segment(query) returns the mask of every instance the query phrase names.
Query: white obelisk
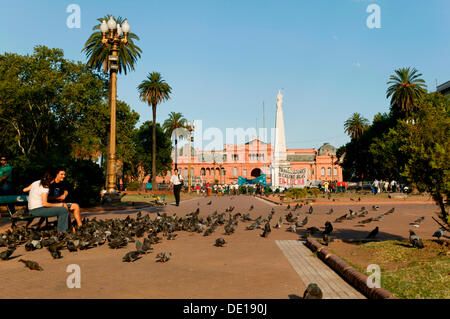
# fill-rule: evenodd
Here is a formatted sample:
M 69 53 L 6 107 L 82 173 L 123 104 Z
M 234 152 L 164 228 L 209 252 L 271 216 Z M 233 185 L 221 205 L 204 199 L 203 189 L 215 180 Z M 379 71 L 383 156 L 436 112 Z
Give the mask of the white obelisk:
M 276 115 L 275 138 L 274 154 L 273 156 L 271 177 L 272 181 L 272 185 L 275 188 L 285 185 L 280 185 L 279 172 L 280 168 L 289 168 L 290 164 L 287 160 L 286 142 L 285 135 L 285 131 L 282 106 L 283 98 L 280 89 L 277 96 L 276 109 Z

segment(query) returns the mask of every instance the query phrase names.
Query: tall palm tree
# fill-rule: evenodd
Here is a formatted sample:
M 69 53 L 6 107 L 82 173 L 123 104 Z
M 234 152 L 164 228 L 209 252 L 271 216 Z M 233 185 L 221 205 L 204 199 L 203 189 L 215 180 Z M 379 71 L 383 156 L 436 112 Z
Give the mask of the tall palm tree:
M 111 15 L 107 15 L 107 16 L 97 19 L 100 23 L 92 28 L 96 32 L 93 32 L 86 42 L 82 52 L 84 51 L 88 59 L 87 65 L 98 71 L 104 70 L 105 74 L 108 70 L 107 66 L 108 64 L 108 57 L 111 53 L 110 52 L 111 46 L 107 46 L 102 43 L 102 34 L 100 30 L 100 25 L 103 20 L 108 21 Z M 119 73 L 124 72 L 126 75 L 128 70 L 134 70 L 135 63 L 141 56 L 142 51 L 134 42 L 134 40 L 139 40 L 139 37 L 130 31 L 127 36 L 127 42 L 126 46 L 122 45 L 120 46 L 119 55 Z M 117 19 L 113 17 L 118 24 L 122 25 L 125 19 L 119 16 Z
M 168 136 L 171 137 L 174 133 L 175 145 L 175 167 L 177 170 L 177 147 L 178 139 L 182 140 L 182 139 L 186 137 L 186 135 L 184 132 L 183 127 L 184 129 L 186 123 L 186 119 L 183 117 L 182 113 L 172 112 L 169 114 L 169 118 L 165 120 L 163 124 L 163 128 Z
M 344 124 L 345 132 L 353 139 L 357 140 L 362 134 L 369 126 L 369 122 L 368 119 L 364 118 L 360 113 L 353 113 L 353 114 Z
M 387 98 L 391 97 L 391 109 L 395 112 L 402 113 L 407 117 L 414 109 L 416 107 L 417 101 L 426 90 L 426 86 L 425 81 L 421 78 L 422 74 L 417 72 L 419 71 L 414 68 L 412 70 L 409 66 L 408 68 L 402 68 L 395 70 L 395 75 L 391 75 L 387 84 L 391 84 L 387 90 Z
M 138 88 L 141 100 L 147 103 L 152 106 L 153 119 L 153 123 L 156 123 L 156 113 L 157 105 L 164 101 L 169 100 L 172 88 L 163 80 L 160 73 L 156 72 L 153 72 L 148 75 L 146 80 L 142 81 Z M 151 181 L 154 188 L 156 184 L 156 125 L 153 125 L 153 129 L 152 136 L 153 140 L 152 149 L 152 177 Z

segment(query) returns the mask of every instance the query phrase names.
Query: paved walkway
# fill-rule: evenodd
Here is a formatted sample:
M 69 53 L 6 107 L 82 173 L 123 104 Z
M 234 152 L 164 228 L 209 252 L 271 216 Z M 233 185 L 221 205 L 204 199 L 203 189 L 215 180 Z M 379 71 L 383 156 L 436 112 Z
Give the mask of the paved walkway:
M 301 242 L 294 240 L 277 240 L 276 243 L 300 277 L 306 287 L 311 283 L 316 283 L 321 288 L 324 299 L 365 299 L 365 297 L 345 281 L 318 258 Z
M 272 227 L 282 216 L 284 225 L 278 229 L 273 228 L 268 238 L 261 237 L 262 229 L 245 230 L 252 222 L 239 222 L 237 231 L 232 235 L 225 235 L 223 226 L 219 227 L 213 235 L 207 237 L 197 233 L 177 232 L 176 240 L 167 240 L 162 236 L 162 242 L 154 246 L 154 251 L 133 263 L 122 263 L 122 257 L 129 251 L 134 250 L 134 245 L 114 251 L 105 245 L 97 248 L 72 253 L 62 250 L 63 259 L 54 260 L 46 249 L 27 252 L 22 245 L 8 261 L 0 261 L 0 286 L 2 290 L 1 298 L 131 298 L 258 299 L 285 299 L 302 295 L 308 283 L 315 282 L 323 289 L 325 298 L 362 298 L 356 294 L 352 296 L 337 275 L 297 241 L 304 233 L 306 226 L 294 233 L 285 231 L 289 226 L 285 221 L 286 207 L 271 204 L 251 196 L 212 196 L 182 201 L 179 207 L 171 205 L 126 211 L 90 212 L 82 216 L 99 219 L 134 217 L 139 210 L 153 219 L 157 212 L 183 216 L 200 208 L 200 215 L 205 216 L 217 211 L 222 212 L 231 205 L 236 209 L 232 212 L 250 213 L 252 220 L 260 216 L 267 217 L 273 208 L 275 212 L 272 221 Z M 429 204 L 389 205 L 381 203 L 379 211 L 369 210 L 368 217 L 374 217 L 395 206 L 395 213 L 364 227 L 359 226 L 358 219 L 333 224 L 333 239 L 363 239 L 376 226 L 380 226 L 380 232 L 376 239 L 408 239 L 410 223 L 421 216 L 428 216 L 416 231 L 422 238 L 430 238 L 437 226 L 431 218 L 437 206 Z M 322 227 L 327 219 L 331 221 L 352 209 L 359 210 L 362 204 L 354 204 L 347 206 L 322 205 L 314 207 L 313 215 L 307 214 L 309 204 L 293 212 L 302 218 L 309 216 L 308 226 Z M 81 289 L 70 289 L 65 285 L 68 277 L 67 266 L 75 263 L 81 267 Z M 41 272 L 29 271 L 17 260 L 21 258 L 36 261 L 45 269 Z M 163 251 L 173 253 L 169 263 L 163 264 L 155 262 L 156 254 Z M 228 243 L 220 248 L 213 246 L 217 237 L 223 237 Z M 336 211 L 328 216 L 331 206 Z M 2 232 L 10 225 L 4 225 Z

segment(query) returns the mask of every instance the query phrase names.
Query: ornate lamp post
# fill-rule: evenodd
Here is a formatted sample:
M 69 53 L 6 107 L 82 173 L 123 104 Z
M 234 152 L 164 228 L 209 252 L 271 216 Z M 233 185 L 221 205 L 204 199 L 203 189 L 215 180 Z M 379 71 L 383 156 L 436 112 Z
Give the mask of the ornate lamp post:
M 189 135 L 189 154 L 188 173 L 188 193 L 192 192 L 191 191 L 191 167 L 192 159 L 191 144 L 193 137 L 191 137 L 191 133 L 195 130 L 195 124 L 196 123 L 192 122 L 192 125 L 190 121 L 183 127 L 188 131 Z
M 106 46 L 111 46 L 111 53 L 108 58 L 108 68 L 110 71 L 110 107 L 111 113 L 109 146 L 107 168 L 107 183 L 106 187 L 109 194 L 116 193 L 116 107 L 117 85 L 117 73 L 119 69 L 119 62 L 120 64 L 118 53 L 122 45 L 126 46 L 128 33 L 131 29 L 126 19 L 121 27 L 111 16 L 107 23 L 104 19 L 100 27 L 103 36 L 102 43 Z

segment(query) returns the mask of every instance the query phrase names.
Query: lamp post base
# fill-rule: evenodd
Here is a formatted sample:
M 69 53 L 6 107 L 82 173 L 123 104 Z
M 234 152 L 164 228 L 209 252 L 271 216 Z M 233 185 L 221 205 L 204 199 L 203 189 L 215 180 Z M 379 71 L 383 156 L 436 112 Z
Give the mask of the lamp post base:
M 119 192 L 115 191 L 111 192 L 105 192 L 102 196 L 102 204 L 109 204 L 121 202 L 121 199 L 122 197 Z

